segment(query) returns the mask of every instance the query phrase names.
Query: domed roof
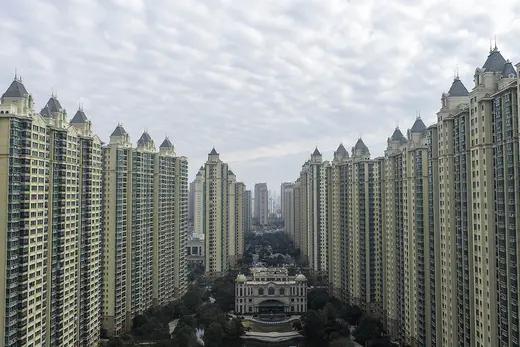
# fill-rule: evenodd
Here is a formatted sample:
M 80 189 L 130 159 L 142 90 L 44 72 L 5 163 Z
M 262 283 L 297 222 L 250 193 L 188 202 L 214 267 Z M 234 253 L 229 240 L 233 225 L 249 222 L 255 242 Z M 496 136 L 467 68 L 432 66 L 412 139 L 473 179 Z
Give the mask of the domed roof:
M 306 275 L 305 277 L 303 274 L 298 274 L 295 279 L 295 281 L 299 282 L 303 282 L 307 281 Z
M 242 274 L 238 274 L 236 278 L 236 282 L 247 282 L 247 280 L 246 276 Z

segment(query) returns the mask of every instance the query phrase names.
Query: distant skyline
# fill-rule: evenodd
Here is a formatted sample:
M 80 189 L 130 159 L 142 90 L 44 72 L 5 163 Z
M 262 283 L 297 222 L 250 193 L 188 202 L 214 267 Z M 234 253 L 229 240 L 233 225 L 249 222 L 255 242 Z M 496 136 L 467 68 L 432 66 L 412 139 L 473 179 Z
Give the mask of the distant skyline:
M 281 182 L 295 180 L 303 163 L 317 146 L 328 161 L 341 141 L 349 151 L 360 135 L 374 157 L 382 155 L 388 138 L 397 124 L 405 132 L 413 123 L 418 111 L 427 125 L 432 123 L 439 108 L 441 94 L 449 89 L 456 69 L 465 85 L 472 90 L 474 70 L 486 61 L 491 38 L 497 37 L 498 48 L 515 63 L 519 61 L 515 39 L 520 33 L 520 21 L 514 18 L 520 11 L 520 2 L 497 0 L 490 6 L 480 1 L 395 1 L 386 6 L 374 0 L 360 2 L 339 0 L 266 0 L 257 2 L 220 0 L 193 1 L 95 0 L 54 1 L 4 0 L 0 17 L 0 77 L 4 91 L 8 87 L 16 68 L 28 91 L 34 95 L 37 110 L 41 110 L 54 90 L 71 117 L 81 101 L 97 135 L 105 142 L 120 121 L 135 144 L 145 128 L 158 144 L 168 134 L 178 154 L 188 156 L 191 182 L 213 146 L 241 181 L 251 190 L 256 182 L 267 182 L 269 189 L 277 189 Z

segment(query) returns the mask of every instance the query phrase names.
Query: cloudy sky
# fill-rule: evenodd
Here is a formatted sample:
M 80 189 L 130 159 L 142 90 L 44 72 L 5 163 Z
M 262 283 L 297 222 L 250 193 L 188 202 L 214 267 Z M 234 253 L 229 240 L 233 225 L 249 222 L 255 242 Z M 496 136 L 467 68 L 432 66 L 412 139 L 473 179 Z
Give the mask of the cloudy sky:
M 456 66 L 465 85 L 471 90 L 473 70 L 484 63 L 489 50 L 489 39 L 496 35 L 501 53 L 515 63 L 520 60 L 517 49 L 520 30 L 520 2 L 495 0 L 490 7 L 487 1 L 378 0 L 25 0 L 3 0 L 0 15 L 0 77 L 5 89 L 10 84 L 16 67 L 27 88 L 35 97 L 38 110 L 43 107 L 54 89 L 69 115 L 75 113 L 80 99 L 96 133 L 105 141 L 120 121 L 135 143 L 145 128 L 159 145 L 167 134 L 176 147 L 177 153 L 189 157 L 191 180 L 214 144 L 224 161 L 229 162 L 236 175 L 250 187 L 255 182 L 267 181 L 271 189 L 279 190 L 279 182 L 295 180 L 302 165 L 317 144 L 327 160 L 341 141 L 349 150 L 360 135 L 375 157 L 382 154 L 388 137 L 396 125 L 405 130 L 413 124 L 418 110 L 426 124 L 432 123 L 439 108 L 441 94 L 449 89 Z

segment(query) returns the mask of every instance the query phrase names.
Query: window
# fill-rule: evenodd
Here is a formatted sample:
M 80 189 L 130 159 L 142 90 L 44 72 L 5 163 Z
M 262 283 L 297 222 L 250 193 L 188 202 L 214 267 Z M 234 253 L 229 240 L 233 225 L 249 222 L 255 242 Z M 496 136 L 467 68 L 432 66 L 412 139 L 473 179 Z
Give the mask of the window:
M 285 295 L 285 291 L 284 288 L 280 288 L 279 290 L 279 294 L 280 296 L 284 296 Z
M 272 286 L 271 288 L 268 288 L 268 295 L 275 295 L 275 290 Z
M 258 291 L 258 295 L 262 296 L 263 294 L 264 296 L 264 289 L 263 288 L 259 288 Z

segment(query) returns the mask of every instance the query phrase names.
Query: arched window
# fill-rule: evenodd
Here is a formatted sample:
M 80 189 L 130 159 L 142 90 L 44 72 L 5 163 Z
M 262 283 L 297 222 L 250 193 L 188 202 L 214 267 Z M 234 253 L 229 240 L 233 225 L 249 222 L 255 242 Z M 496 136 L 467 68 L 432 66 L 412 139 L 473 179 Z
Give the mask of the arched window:
M 258 295 L 264 295 L 264 289 L 263 288 L 259 288 L 258 291 Z
M 284 288 L 280 288 L 279 290 L 279 294 L 280 296 L 284 296 L 285 295 L 285 291 Z
M 272 286 L 271 288 L 268 288 L 268 295 L 275 295 L 275 290 Z

